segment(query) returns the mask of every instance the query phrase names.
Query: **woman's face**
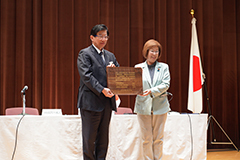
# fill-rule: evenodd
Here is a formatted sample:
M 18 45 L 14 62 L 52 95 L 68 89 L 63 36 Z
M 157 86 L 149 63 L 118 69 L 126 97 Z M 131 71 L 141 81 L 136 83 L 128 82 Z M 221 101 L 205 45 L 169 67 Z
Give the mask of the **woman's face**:
M 154 62 L 158 59 L 159 53 L 159 48 L 157 46 L 153 46 L 155 47 L 150 48 L 148 52 L 147 58 L 147 62 L 149 66 L 150 65 L 154 63 L 156 63 Z

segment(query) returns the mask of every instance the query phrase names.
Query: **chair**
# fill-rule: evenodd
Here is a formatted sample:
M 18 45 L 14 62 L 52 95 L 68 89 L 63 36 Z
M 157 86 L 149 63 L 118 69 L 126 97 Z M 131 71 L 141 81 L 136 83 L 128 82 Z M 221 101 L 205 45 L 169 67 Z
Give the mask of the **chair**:
M 5 115 L 18 115 L 22 114 L 23 110 L 23 107 L 14 107 L 10 108 L 7 108 L 5 111 Z M 39 112 L 37 108 L 25 107 L 25 114 L 34 115 L 39 115 Z
M 117 115 L 126 114 L 133 114 L 132 109 L 131 108 L 123 107 L 118 107 L 117 110 L 118 111 L 114 113 Z

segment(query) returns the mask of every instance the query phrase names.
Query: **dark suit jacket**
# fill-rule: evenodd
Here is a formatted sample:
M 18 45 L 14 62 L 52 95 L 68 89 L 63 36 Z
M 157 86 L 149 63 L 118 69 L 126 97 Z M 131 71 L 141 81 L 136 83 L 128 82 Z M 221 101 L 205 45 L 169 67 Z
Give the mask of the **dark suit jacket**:
M 111 98 L 105 97 L 103 93 L 102 92 L 103 88 L 106 88 L 107 86 L 106 67 L 102 62 L 101 56 L 97 53 L 96 49 L 92 46 L 92 45 L 80 51 L 78 56 L 77 63 L 78 69 L 80 76 L 80 85 L 78 93 L 78 99 L 77 106 L 78 108 L 92 111 L 101 112 L 105 107 L 109 107 L 113 109 L 114 110 L 116 110 L 115 95 Z M 114 63 L 117 68 L 119 65 L 113 53 L 110 52 L 106 50 L 104 50 L 104 55 L 106 64 L 108 65 L 111 60 Z

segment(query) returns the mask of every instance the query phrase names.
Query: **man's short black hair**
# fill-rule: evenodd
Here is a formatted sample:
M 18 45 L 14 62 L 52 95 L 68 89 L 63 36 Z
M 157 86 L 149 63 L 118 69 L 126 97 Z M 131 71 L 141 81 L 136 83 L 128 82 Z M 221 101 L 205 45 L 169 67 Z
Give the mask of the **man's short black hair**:
M 95 36 L 96 36 L 99 31 L 106 30 L 107 31 L 107 35 L 109 36 L 109 32 L 107 26 L 103 24 L 98 24 L 96 25 L 92 28 L 92 29 L 90 33 L 90 35 Z

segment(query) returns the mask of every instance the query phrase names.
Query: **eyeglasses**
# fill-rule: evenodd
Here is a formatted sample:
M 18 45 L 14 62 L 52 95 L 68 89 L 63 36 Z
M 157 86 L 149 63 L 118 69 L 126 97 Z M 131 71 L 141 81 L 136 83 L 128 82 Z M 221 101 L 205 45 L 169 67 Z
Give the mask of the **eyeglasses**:
M 155 51 L 151 50 L 148 50 L 152 53 L 157 53 L 158 55 L 159 51 L 160 50 Z
M 109 36 L 108 36 L 97 35 L 93 37 L 97 37 L 101 40 L 104 39 L 108 40 L 109 38 Z

